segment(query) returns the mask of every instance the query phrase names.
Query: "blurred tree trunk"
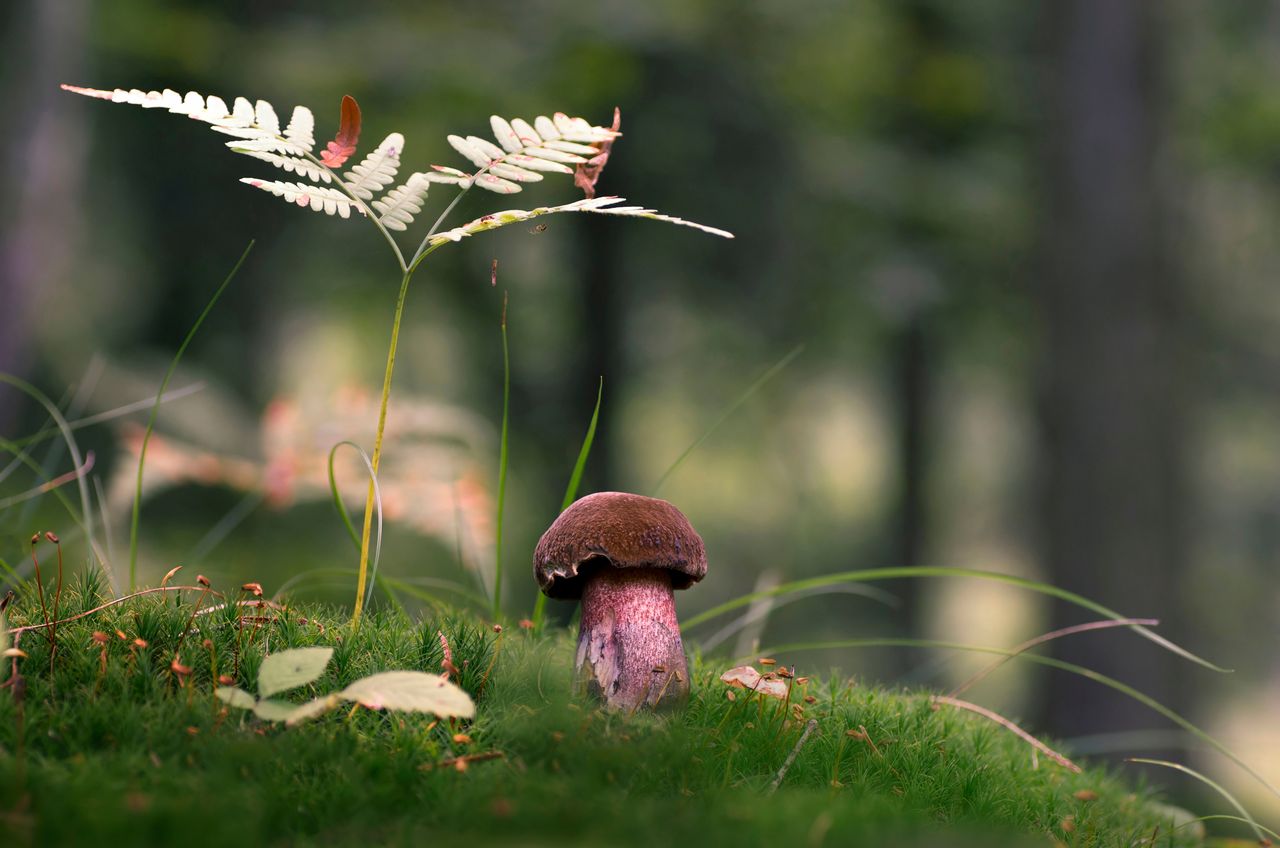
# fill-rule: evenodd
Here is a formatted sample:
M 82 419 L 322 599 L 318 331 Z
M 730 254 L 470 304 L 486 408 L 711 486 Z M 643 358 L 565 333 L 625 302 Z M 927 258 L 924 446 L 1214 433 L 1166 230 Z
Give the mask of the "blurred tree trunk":
M 1179 364 L 1180 290 L 1165 241 L 1170 210 L 1164 201 L 1158 165 L 1162 102 L 1163 5 L 1142 0 L 1084 0 L 1045 6 L 1046 67 L 1042 76 L 1048 119 L 1042 136 L 1046 197 L 1039 296 L 1046 335 L 1042 402 L 1045 487 L 1043 552 L 1052 582 L 1129 614 L 1171 619 L 1174 587 L 1185 558 L 1184 422 Z M 1123 680 L 1169 705 L 1179 700 L 1174 657 L 1126 634 L 1112 632 L 1057 642 L 1057 656 Z M 1152 726 L 1155 716 L 1136 702 L 1070 675 L 1052 674 L 1046 693 L 1050 731 L 1064 737 Z M 1060 606 L 1055 611 L 1055 627 L 1086 620 L 1090 614 Z
M 5 84 L 0 89 L 10 117 L 5 173 L 9 176 L 10 200 L 4 214 L 4 236 L 0 244 L 0 372 L 22 374 L 34 359 L 30 351 L 41 292 L 67 278 L 78 234 L 84 146 L 83 132 L 70 99 L 57 88 L 65 74 L 75 74 L 82 53 L 83 31 L 88 14 L 83 0 L 52 2 L 30 0 L 14 4 L 6 13 L 9 29 L 3 68 Z M 0 432 L 15 424 L 15 403 L 12 391 L 0 396 Z

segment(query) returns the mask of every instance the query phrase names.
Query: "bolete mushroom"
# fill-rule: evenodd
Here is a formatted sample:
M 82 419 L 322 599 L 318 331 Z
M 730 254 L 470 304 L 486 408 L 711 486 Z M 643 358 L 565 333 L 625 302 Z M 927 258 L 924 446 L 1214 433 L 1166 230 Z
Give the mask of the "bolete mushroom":
M 581 619 L 576 659 L 578 687 L 613 709 L 632 710 L 646 706 L 657 708 L 682 703 L 689 691 L 687 664 L 675 611 L 673 590 L 686 588 L 705 577 L 707 565 L 703 541 L 677 507 L 663 500 L 619 492 L 604 492 L 586 496 L 568 507 L 542 536 L 534 553 L 534 573 L 543 592 L 553 598 L 582 600 Z

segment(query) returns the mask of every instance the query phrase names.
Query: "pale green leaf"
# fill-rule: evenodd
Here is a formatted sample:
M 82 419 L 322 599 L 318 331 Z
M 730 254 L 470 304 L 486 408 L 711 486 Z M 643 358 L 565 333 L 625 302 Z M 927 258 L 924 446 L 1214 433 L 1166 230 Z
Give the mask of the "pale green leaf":
M 220 686 L 215 691 L 215 697 L 233 707 L 241 709 L 255 709 L 256 701 L 252 695 L 237 687 L 229 686 Z
M 287 726 L 292 726 L 317 717 L 335 708 L 341 703 L 341 699 L 335 694 L 330 694 L 313 700 L 302 705 L 294 707 L 286 719 Z
M 431 713 L 441 717 L 453 717 L 470 718 L 474 716 L 474 705 L 467 693 L 440 675 L 411 671 L 387 671 L 355 681 L 339 694 L 343 699 L 357 702 L 368 708 Z
M 312 682 L 322 674 L 332 655 L 334 649 L 327 647 L 309 647 L 282 651 L 265 657 L 259 669 L 258 680 L 258 694 L 262 698 Z
M 11 642 L 6 618 L 3 612 L 0 612 L 0 656 L 9 649 Z
M 256 702 L 253 706 L 254 713 L 263 720 L 276 722 L 285 721 L 297 710 L 297 705 L 285 701 L 272 699 L 264 699 Z

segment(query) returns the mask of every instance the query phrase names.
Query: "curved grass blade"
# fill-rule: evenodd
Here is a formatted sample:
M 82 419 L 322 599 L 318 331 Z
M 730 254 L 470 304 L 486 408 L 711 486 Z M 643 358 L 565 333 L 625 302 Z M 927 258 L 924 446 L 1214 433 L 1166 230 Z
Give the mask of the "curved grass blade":
M 359 535 L 352 522 L 337 487 L 334 466 L 335 455 L 339 448 L 348 445 L 359 448 L 353 442 L 346 440 L 333 445 L 328 455 L 327 466 L 328 479 L 333 503 L 343 524 L 347 530 L 358 555 L 361 545 Z
M 37 475 L 42 474 L 41 467 L 27 452 L 15 442 L 0 438 L 0 449 L 12 454 L 18 462 L 22 463 Z M 64 493 L 61 488 L 54 488 L 49 491 L 64 508 L 72 520 L 82 531 L 86 529 L 83 519 L 76 511 L 74 506 Z
M 602 401 L 603 387 L 603 375 L 599 381 L 597 398 L 591 419 L 565 492 L 561 507 L 562 512 L 576 500 L 577 493 L 594 440 Z
M 185 558 L 187 563 L 199 563 L 219 546 L 265 499 L 265 494 L 261 491 L 250 491 L 219 519 L 194 546 Z
M 371 570 L 370 581 L 365 592 L 363 604 L 367 606 L 371 598 L 377 577 L 383 533 L 383 513 L 381 496 L 376 473 L 369 456 L 359 445 L 350 440 L 343 440 L 334 445 L 329 452 L 327 466 L 330 489 L 334 504 L 344 525 L 348 531 L 358 554 L 361 547 L 361 543 L 338 491 L 334 469 L 334 458 L 339 448 L 346 446 L 353 448 L 359 455 L 363 462 L 369 475 L 374 493 L 373 505 L 377 519 L 377 529 Z
M 742 406 L 748 401 L 775 376 L 789 365 L 804 349 L 804 345 L 797 345 L 758 378 L 722 412 L 715 422 L 681 453 L 668 469 L 661 475 L 651 491 L 652 495 L 656 496 L 666 482 L 695 450 L 712 435 Z
M 88 475 L 92 470 L 94 462 L 94 451 L 89 451 L 86 455 L 86 464 L 49 480 L 39 485 L 18 494 L 4 498 L 0 498 L 0 511 L 21 503 L 30 501 L 59 487 Z M 42 468 L 42 473 L 50 473 Z
M 775 655 L 793 651 L 875 647 L 901 647 L 955 650 L 998 655 L 1032 662 L 1076 674 L 1106 686 L 1139 702 L 1168 719 L 1229 759 L 1279 799 L 1280 790 L 1233 752 L 1209 734 L 1179 714 L 1147 695 L 1119 681 L 1088 668 L 1051 657 L 1028 653 L 1018 653 L 1013 650 L 938 640 L 899 638 L 871 638 L 827 642 L 784 644 L 763 649 L 760 654 Z
M 212 309 L 235 276 L 253 248 L 254 242 L 250 241 L 240 257 L 202 310 L 171 361 L 162 381 L 154 403 L 151 408 L 139 452 L 139 460 L 131 518 L 130 538 L 129 591 L 136 589 L 136 579 L 138 544 L 138 533 L 146 450 L 157 419 L 161 400 L 164 398 L 167 387 L 185 351 Z
M 1260 844 L 1266 844 L 1267 840 L 1261 827 L 1238 800 L 1222 786 L 1205 775 L 1191 768 L 1181 764 L 1163 760 L 1144 758 L 1126 758 L 1125 762 L 1154 765 L 1180 771 L 1193 777 L 1211 788 L 1227 800 L 1239 813 L 1243 821 L 1247 822 L 1257 836 Z M 1271 832 L 1272 837 L 1276 834 Z
M 900 608 L 900 598 L 888 592 L 871 587 L 854 584 L 820 588 L 794 593 L 775 603 L 769 612 L 794 602 L 819 594 L 835 593 L 862 596 L 893 609 Z M 700 642 L 700 648 L 703 653 L 709 653 L 729 638 L 757 620 L 764 617 L 764 613 L 753 615 L 753 609 L 732 621 L 710 637 Z
M 507 314 L 508 298 L 504 290 L 503 307 L 500 325 L 501 331 L 504 373 L 503 388 L 503 410 L 501 427 L 498 487 L 496 510 L 495 547 L 495 572 L 492 605 L 492 616 L 496 620 L 500 613 L 503 564 L 503 530 L 508 463 L 510 395 L 510 366 L 507 324 Z
M 1190 821 L 1178 826 L 1175 830 L 1189 825 L 1195 822 L 1204 822 L 1218 820 L 1232 821 L 1247 824 L 1253 824 L 1253 822 L 1249 819 L 1238 816 L 1226 814 L 1213 814 L 1198 817 Z M 1280 833 L 1258 823 L 1255 827 L 1264 833 L 1272 840 L 1272 844 L 1280 844 Z M 1266 841 L 1260 841 L 1260 845 L 1267 845 Z
M 122 417 L 138 411 L 148 409 L 158 401 L 156 395 L 95 414 L 67 421 L 70 430 L 75 431 Z M 207 386 L 202 380 L 173 390 L 159 396 L 158 402 L 167 403 L 202 391 Z M 59 434 L 57 426 L 41 429 L 30 435 L 15 440 L 14 444 L 23 447 L 33 445 Z
M 1054 597 L 1114 620 L 1126 619 L 1120 613 L 1077 594 L 1046 583 L 1001 573 L 975 569 L 926 566 L 900 566 L 835 573 L 785 583 L 768 590 L 746 594 L 716 606 L 690 618 L 684 624 L 684 628 L 690 628 L 730 611 L 746 606 L 759 597 L 786 595 L 814 588 L 852 582 L 870 582 L 889 579 L 924 577 L 966 577 L 993 580 Z M 1222 673 L 1233 671 L 1210 662 L 1141 625 L 1131 625 L 1132 630 L 1175 654 L 1204 667 Z
M 0 382 L 7 383 L 32 398 L 42 405 L 59 430 L 71 456 L 75 468 L 84 467 L 85 462 L 74 436 L 65 418 L 55 404 L 36 387 L 13 375 L 0 373 Z M 76 477 L 80 495 L 82 520 L 86 535 L 92 546 L 93 536 L 93 527 L 87 481 L 83 475 Z
M 1040 645 L 1065 636 L 1102 629 L 1137 625 L 1148 626 L 1156 626 L 1160 622 L 1155 619 L 1108 619 L 1059 629 L 1037 636 L 1020 644 L 1013 649 L 1014 654 L 1020 654 Z M 984 679 L 1013 657 L 1001 657 L 982 669 L 951 690 L 950 697 L 957 697 Z
M 603 376 L 600 376 L 596 403 L 573 470 L 567 485 L 560 510 L 562 512 L 575 501 L 588 458 L 593 444 L 602 402 L 603 386 Z M 535 628 L 540 627 L 544 616 L 547 596 L 539 591 L 535 604 L 532 619 Z

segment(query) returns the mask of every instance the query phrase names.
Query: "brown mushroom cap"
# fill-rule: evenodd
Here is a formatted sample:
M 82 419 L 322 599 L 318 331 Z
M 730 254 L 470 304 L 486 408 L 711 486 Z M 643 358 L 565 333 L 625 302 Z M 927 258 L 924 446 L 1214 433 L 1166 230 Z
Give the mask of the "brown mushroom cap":
M 626 493 L 602 492 L 583 497 L 564 511 L 541 537 L 534 554 L 535 575 L 543 592 L 553 598 L 580 599 L 587 569 L 579 573 L 585 564 L 595 561 L 604 567 L 664 569 L 670 571 L 673 589 L 685 589 L 705 576 L 707 568 L 705 549 L 702 539 L 678 509 L 664 500 Z

